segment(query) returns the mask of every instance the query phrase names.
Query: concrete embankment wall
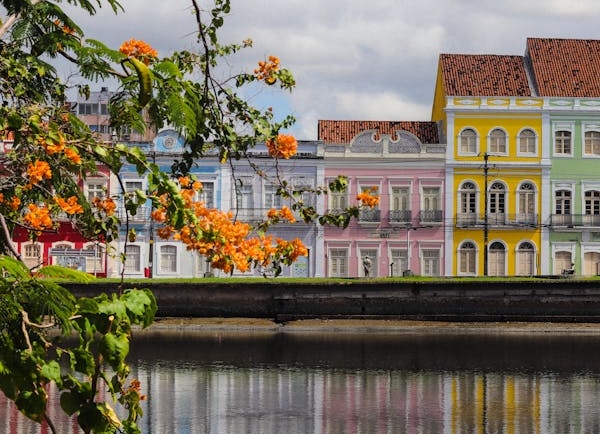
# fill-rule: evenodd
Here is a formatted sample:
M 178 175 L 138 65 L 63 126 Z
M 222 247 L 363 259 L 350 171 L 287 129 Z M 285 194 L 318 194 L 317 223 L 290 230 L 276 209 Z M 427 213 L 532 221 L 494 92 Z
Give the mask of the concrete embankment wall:
M 600 280 L 556 279 L 543 279 L 528 281 L 516 281 L 510 280 L 489 282 L 460 280 L 389 282 L 382 280 L 350 280 L 334 283 L 291 283 L 275 280 L 242 281 L 238 283 L 169 283 L 155 279 L 136 286 L 151 288 L 157 299 L 159 317 L 244 317 L 269 318 L 281 321 L 302 318 L 381 318 L 468 321 L 533 321 L 600 322 Z M 117 284 L 65 284 L 76 296 L 94 296 L 102 292 L 115 292 Z

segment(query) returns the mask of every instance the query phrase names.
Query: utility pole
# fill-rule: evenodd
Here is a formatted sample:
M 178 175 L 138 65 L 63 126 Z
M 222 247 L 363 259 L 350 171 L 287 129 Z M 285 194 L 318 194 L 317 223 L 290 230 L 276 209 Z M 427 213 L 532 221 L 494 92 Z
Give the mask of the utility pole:
M 488 161 L 488 156 L 487 151 L 484 155 L 484 225 L 483 229 L 484 243 L 484 276 L 488 276 L 488 234 L 489 230 L 488 223 L 489 225 L 488 216 L 488 168 L 489 170 Z

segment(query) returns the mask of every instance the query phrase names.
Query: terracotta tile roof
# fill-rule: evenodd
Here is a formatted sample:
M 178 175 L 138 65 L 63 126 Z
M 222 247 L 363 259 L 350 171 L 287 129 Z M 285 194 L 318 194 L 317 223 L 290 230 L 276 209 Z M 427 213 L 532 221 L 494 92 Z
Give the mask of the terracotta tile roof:
M 531 67 L 535 78 L 538 96 L 600 97 L 600 40 L 541 38 L 527 38 L 527 55 L 531 63 Z
M 440 67 L 446 96 L 531 96 L 524 60 L 522 56 L 504 55 L 477 55 L 455 54 L 440 54 Z
M 380 133 L 392 135 L 396 131 L 403 130 L 411 133 L 418 137 L 421 142 L 425 144 L 430 144 L 439 143 L 438 127 L 437 123 L 428 121 L 363 121 L 341 120 L 318 120 L 318 139 L 330 144 L 349 144 L 353 138 L 360 133 L 369 130 L 378 129 Z

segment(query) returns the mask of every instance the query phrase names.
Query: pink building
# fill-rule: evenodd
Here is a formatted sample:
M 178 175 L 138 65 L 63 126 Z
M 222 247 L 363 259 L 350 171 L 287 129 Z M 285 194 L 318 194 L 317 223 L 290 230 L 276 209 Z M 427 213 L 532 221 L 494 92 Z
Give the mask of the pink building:
M 319 139 L 325 143 L 325 178 L 326 184 L 339 175 L 345 175 L 350 183 L 346 192 L 328 195 L 326 207 L 330 212 L 357 204 L 356 197 L 361 191 L 371 190 L 380 197 L 379 207 L 363 209 L 358 219 L 353 219 L 347 229 L 326 226 L 324 230 L 324 247 L 327 277 L 373 277 L 400 276 L 410 274 L 429 276 L 443 276 L 445 220 L 443 208 L 446 145 L 440 142 L 437 122 L 342 121 L 320 120 L 319 125 Z

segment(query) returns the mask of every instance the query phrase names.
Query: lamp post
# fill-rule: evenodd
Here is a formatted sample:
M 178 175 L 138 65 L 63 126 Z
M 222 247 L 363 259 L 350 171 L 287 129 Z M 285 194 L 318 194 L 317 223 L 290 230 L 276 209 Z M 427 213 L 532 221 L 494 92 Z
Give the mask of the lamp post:
M 484 229 L 483 227 L 484 235 L 484 276 L 488 276 L 488 235 L 489 230 L 488 211 L 488 168 L 489 170 L 488 161 L 488 154 L 484 152 Z

